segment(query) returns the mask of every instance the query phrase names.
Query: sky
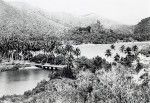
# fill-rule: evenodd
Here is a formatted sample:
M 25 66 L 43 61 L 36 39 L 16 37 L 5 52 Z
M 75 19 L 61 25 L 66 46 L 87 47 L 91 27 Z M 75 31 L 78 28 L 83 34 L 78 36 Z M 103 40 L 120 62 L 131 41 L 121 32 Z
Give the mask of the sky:
M 101 17 L 103 17 L 112 20 L 125 24 L 131 25 L 132 24 L 136 24 L 142 19 L 148 17 L 150 17 L 150 0 L 3 0 L 6 1 L 10 1 L 25 2 L 31 5 L 32 6 L 44 9 L 49 12 L 63 12 L 70 13 L 78 15 L 84 15 L 92 13 L 99 15 Z

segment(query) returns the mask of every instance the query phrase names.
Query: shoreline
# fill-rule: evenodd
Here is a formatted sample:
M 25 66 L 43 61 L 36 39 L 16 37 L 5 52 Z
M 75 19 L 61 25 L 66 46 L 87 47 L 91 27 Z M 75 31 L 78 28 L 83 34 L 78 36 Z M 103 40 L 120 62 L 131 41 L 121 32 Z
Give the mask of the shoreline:
M 15 61 L 11 62 L 13 61 L 9 62 L 7 62 L 3 61 L 5 62 L 0 63 L 0 72 L 11 71 L 24 70 L 39 70 L 42 68 L 39 68 L 34 65 L 36 63 L 34 63 L 27 61 Z

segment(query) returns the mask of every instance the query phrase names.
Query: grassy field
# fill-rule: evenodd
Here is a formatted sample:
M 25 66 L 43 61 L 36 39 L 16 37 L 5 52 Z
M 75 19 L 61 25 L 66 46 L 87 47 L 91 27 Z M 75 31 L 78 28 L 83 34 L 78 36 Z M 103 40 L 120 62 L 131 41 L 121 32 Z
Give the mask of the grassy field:
M 109 47 L 113 44 L 85 44 L 75 46 L 78 47 L 81 51 L 81 56 L 84 56 L 88 58 L 92 58 L 96 56 L 101 56 L 99 57 L 105 58 L 109 61 L 112 61 L 115 54 L 117 53 L 121 55 L 122 56 L 124 56 L 124 54 L 120 52 L 120 48 L 123 44 L 125 47 L 129 47 L 127 46 L 131 47 L 135 45 L 137 45 L 139 49 L 141 49 L 145 47 L 150 46 L 150 41 L 146 41 L 148 42 L 128 42 L 118 43 L 114 43 L 115 49 L 116 50 L 111 50 L 112 55 L 111 57 L 107 57 L 106 58 L 105 53 L 107 49 L 112 49 Z

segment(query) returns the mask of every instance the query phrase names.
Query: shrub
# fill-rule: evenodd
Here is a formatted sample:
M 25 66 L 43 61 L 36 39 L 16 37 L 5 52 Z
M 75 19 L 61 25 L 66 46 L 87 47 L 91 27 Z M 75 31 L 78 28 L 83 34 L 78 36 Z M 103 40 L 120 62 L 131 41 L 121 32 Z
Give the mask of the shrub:
M 71 78 L 71 79 L 75 79 L 75 77 L 71 68 L 67 67 L 65 68 L 63 68 L 62 73 L 62 77 Z
M 48 76 L 50 80 L 55 79 L 64 78 L 62 77 L 66 78 L 75 79 L 75 74 L 71 68 L 65 67 L 67 68 L 64 68 L 61 70 L 54 71 L 50 72 L 49 76 Z
M 33 54 L 29 51 L 25 51 L 27 52 L 24 52 L 24 57 L 25 55 L 24 60 L 31 60 L 33 58 Z
M 24 92 L 24 96 L 27 97 L 31 96 L 32 95 L 32 91 L 31 90 L 27 90 L 29 91 Z
M 112 65 L 110 64 L 112 63 L 107 62 L 106 59 L 101 58 L 101 57 L 98 56 L 92 59 L 89 59 L 85 57 L 78 58 L 76 61 L 77 69 L 80 70 L 81 70 L 81 69 L 85 71 L 87 69 L 91 71 L 93 73 L 94 73 L 98 70 L 102 69 L 102 68 L 106 70 L 107 71 L 111 70 Z
M 115 49 L 115 45 L 113 43 L 110 47 L 111 49 Z
M 49 77 L 50 80 L 55 79 L 57 79 L 61 77 L 62 73 L 59 71 L 53 71 L 55 72 L 50 72 L 48 77 Z
M 65 64 L 65 60 L 64 56 L 58 55 L 60 56 L 56 56 L 54 62 L 54 64 L 58 65 L 62 64 L 60 65 L 63 65 Z
M 12 70 L 19 70 L 19 68 L 23 67 L 19 64 L 15 64 L 11 69 Z
M 101 69 L 102 67 L 103 62 L 104 64 L 103 60 L 104 61 L 101 57 L 97 56 L 98 57 L 93 58 L 92 62 L 93 60 L 93 64 L 96 68 L 97 69 Z
M 107 61 L 104 65 L 105 72 L 106 71 L 110 71 L 112 67 L 112 64 L 108 62 Z
M 42 61 L 47 59 L 46 55 L 42 54 L 39 54 L 35 56 L 30 60 L 33 62 L 39 63 L 42 62 Z
M 41 54 L 39 54 L 35 56 L 31 59 L 32 62 L 41 63 L 46 63 L 46 62 L 50 63 L 54 63 L 54 59 L 55 59 L 54 55 L 48 54 L 50 55 Z
M 77 58 L 75 62 L 77 66 L 78 71 L 79 70 L 83 69 L 84 70 L 92 68 L 93 66 L 92 60 L 89 59 L 85 57 L 79 57 L 81 58 Z
M 135 70 L 138 74 L 139 72 L 143 67 L 143 64 L 139 62 L 138 62 L 135 69 Z
M 147 47 L 140 50 L 140 53 L 148 57 L 150 56 L 150 46 Z

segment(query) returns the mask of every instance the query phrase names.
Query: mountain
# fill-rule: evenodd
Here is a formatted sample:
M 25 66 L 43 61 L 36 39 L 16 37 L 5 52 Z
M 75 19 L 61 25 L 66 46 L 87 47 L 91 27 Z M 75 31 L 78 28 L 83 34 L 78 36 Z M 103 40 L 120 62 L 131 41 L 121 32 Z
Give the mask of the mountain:
M 82 27 L 89 26 L 89 25 L 97 23 L 97 20 L 99 20 L 104 27 L 104 28 L 108 29 L 112 29 L 113 30 L 117 33 L 121 33 L 132 34 L 133 32 L 133 26 L 127 25 L 122 24 L 112 20 L 106 19 L 108 18 L 104 18 L 101 16 L 97 15 L 93 13 L 91 13 L 84 15 L 77 15 L 69 13 L 61 12 L 49 12 L 51 13 L 35 8 L 32 7 L 27 4 L 20 2 L 11 2 L 11 6 L 12 4 L 13 6 L 18 8 L 19 9 L 27 11 L 33 14 L 35 14 L 35 13 L 47 19 L 48 21 L 49 19 L 52 23 L 53 24 L 54 22 L 58 24 L 56 25 L 60 25 L 67 28 Z
M 93 13 L 88 14 L 84 15 L 75 15 L 67 13 L 53 12 L 55 13 L 50 13 L 49 18 L 50 16 L 50 19 L 65 26 L 70 27 L 82 27 L 89 26 L 89 25 L 97 23 L 97 20 L 99 20 L 104 27 L 104 28 L 109 29 L 115 30 L 114 31 L 114 32 L 119 33 L 125 34 L 124 33 L 128 34 L 132 34 L 133 32 L 134 26 L 130 25 L 125 25 L 112 20 L 111 20 L 101 17 L 100 16 Z
M 12 28 L 13 24 L 17 23 L 17 21 L 20 17 L 20 11 L 19 13 L 16 9 L 2 1 L 3 0 L 0 0 L 0 33 L 3 34 L 8 34 L 10 30 L 11 31 L 12 31 L 11 28 L 12 30 L 11 26 Z
M 51 12 L 51 13 L 44 11 L 40 9 L 35 8 L 25 3 L 19 2 L 7 2 L 7 3 L 1 0 L 0 1 L 0 34 L 3 35 L 17 34 L 22 35 L 50 35 L 61 36 L 65 34 L 65 30 L 66 31 L 71 28 L 78 27 L 84 27 L 97 23 L 97 20 L 99 20 L 102 25 L 107 29 L 112 29 L 115 33 L 122 34 L 133 34 L 134 28 L 136 26 L 132 25 L 127 25 L 111 20 L 107 19 L 93 13 L 88 14 L 84 15 L 76 15 L 68 13 L 60 12 Z
M 36 11 L 26 7 L 26 10 L 24 6 L 24 8 L 20 8 L 11 4 L 12 3 L 7 3 L 1 0 L 0 1 L 0 34 L 3 35 L 19 34 L 20 35 L 56 35 L 58 36 L 63 34 L 63 30 L 67 29 L 66 28 L 66 27 L 46 18 L 46 17 L 43 16 L 42 13 L 38 12 L 38 10 Z
M 150 17 L 143 19 L 135 26 L 134 33 L 137 34 L 137 33 L 144 34 L 150 34 Z

